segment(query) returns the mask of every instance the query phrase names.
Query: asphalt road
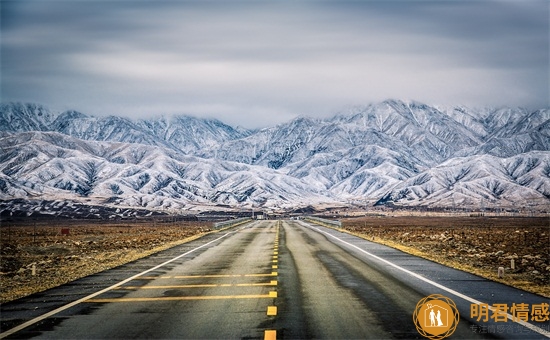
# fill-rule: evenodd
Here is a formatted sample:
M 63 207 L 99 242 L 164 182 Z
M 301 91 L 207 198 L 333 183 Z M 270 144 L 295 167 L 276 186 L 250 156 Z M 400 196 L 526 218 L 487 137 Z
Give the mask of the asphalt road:
M 472 301 L 506 304 L 520 303 L 533 304 L 548 303 L 548 299 L 455 270 L 331 229 L 299 221 L 258 221 L 214 234 L 142 260 L 27 298 L 2 305 L 2 337 L 16 338 L 84 339 L 176 338 L 180 339 L 221 338 L 270 339 L 318 338 L 327 339 L 354 339 L 423 338 L 417 331 L 412 316 L 418 301 L 431 294 L 442 294 L 454 300 L 461 315 L 458 325 L 451 338 L 506 338 L 527 339 L 548 337 L 549 322 L 533 322 L 523 325 L 509 320 L 505 322 L 477 321 L 469 316 Z

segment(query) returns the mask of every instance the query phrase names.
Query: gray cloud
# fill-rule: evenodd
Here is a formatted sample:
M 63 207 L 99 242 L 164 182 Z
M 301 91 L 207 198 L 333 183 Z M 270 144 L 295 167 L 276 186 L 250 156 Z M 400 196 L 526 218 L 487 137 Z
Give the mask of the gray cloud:
M 298 115 L 325 116 L 347 105 L 363 104 L 388 98 L 413 99 L 435 104 L 504 105 L 535 107 L 548 107 L 548 5 L 546 1 L 450 1 L 242 1 L 157 1 L 153 2 L 135 1 L 2 1 L 2 100 L 34 101 L 58 108 L 72 108 L 94 114 L 119 114 L 139 117 L 163 113 L 182 113 L 215 117 L 232 124 L 256 127 L 277 123 Z

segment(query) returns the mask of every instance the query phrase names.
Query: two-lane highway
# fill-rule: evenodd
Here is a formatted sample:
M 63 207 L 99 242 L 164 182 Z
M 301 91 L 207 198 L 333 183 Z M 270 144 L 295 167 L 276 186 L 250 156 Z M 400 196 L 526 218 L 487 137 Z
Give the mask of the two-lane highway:
M 540 303 L 544 298 L 460 272 L 335 230 L 299 221 L 256 221 L 186 245 L 177 256 L 167 259 L 161 257 L 157 264 L 132 275 L 49 315 L 31 321 L 13 332 L 2 328 L 2 336 L 25 338 L 85 339 L 92 338 L 170 338 L 189 339 L 208 338 L 287 339 L 302 338 L 351 339 L 421 338 L 413 322 L 412 315 L 418 301 L 428 295 L 437 293 L 448 296 L 456 302 L 462 316 L 453 338 L 545 338 L 544 323 L 524 326 L 517 323 L 499 334 L 478 333 L 469 315 L 471 301 L 481 300 L 488 303 Z M 27 306 L 29 302 L 23 299 L 2 307 L 2 322 L 7 325 L 10 318 L 22 318 L 17 306 Z M 45 303 L 52 303 L 63 289 L 56 289 L 55 293 L 40 295 Z

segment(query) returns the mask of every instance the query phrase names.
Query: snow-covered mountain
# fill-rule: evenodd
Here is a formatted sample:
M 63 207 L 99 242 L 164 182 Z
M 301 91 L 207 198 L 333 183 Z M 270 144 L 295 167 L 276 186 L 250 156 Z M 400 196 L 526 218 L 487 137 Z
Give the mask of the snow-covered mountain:
M 85 140 L 94 141 L 102 141 L 121 142 L 165 147 L 189 154 L 205 148 L 210 148 L 226 141 L 247 136 L 251 132 L 244 129 L 236 129 L 217 120 L 200 119 L 188 116 L 180 116 L 160 117 L 156 119 L 133 121 L 129 119 L 115 116 L 99 117 L 94 117 L 75 111 L 67 111 L 60 113 L 55 113 L 42 106 L 34 104 L 8 103 L 10 104 L 0 104 L 0 131 L 14 132 L 43 131 L 57 132 Z
M 550 205 L 550 109 L 532 110 L 504 108 L 479 110 L 463 107 L 446 108 L 429 106 L 421 103 L 390 100 L 381 103 L 350 109 L 324 121 L 302 117 L 277 126 L 254 131 L 231 127 L 219 121 L 180 116 L 135 121 L 119 117 L 95 117 L 74 111 L 53 112 L 37 104 L 0 104 L 0 200 L 21 199 L 70 200 L 109 205 L 172 209 L 185 209 L 196 205 L 215 206 L 287 208 L 319 204 L 334 204 L 359 201 L 380 205 L 477 208 L 529 206 L 547 209 Z
M 68 199 L 78 197 L 98 204 L 105 203 L 152 208 L 180 209 L 191 203 L 237 205 L 245 202 L 256 205 L 287 206 L 307 195 L 316 202 L 328 200 L 299 179 L 261 167 L 184 155 L 165 148 L 127 143 L 86 141 L 54 132 L 25 132 L 10 135 L 0 139 L 2 170 L 0 177 L 0 195 L 2 199 L 43 197 Z

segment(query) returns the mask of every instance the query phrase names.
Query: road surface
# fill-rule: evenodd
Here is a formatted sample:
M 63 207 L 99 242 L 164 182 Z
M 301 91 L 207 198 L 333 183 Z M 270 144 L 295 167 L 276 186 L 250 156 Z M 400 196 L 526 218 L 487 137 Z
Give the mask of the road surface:
M 533 322 L 523 325 L 513 322 L 479 322 L 469 317 L 472 301 L 507 304 L 520 303 L 533 304 L 548 303 L 548 299 L 499 284 L 379 245 L 336 230 L 300 221 L 257 221 L 210 235 L 200 239 L 124 266 L 79 280 L 73 283 L 2 306 L 2 338 L 93 339 L 173 338 L 182 339 L 301 339 L 310 338 L 333 339 L 404 339 L 423 338 L 416 329 L 412 316 L 418 301 L 431 294 L 441 294 L 450 298 L 456 303 L 461 316 L 452 338 L 514 338 L 519 339 L 548 338 L 549 322 Z

